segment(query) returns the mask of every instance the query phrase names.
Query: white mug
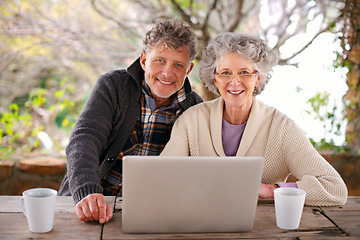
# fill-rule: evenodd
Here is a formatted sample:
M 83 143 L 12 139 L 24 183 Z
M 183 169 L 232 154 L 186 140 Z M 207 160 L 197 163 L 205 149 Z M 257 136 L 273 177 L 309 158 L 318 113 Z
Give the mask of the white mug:
M 279 228 L 288 230 L 295 229 L 299 227 L 304 205 L 306 193 L 305 191 L 297 188 L 283 187 L 285 188 L 278 188 L 274 190 L 274 198 L 276 217 L 276 223 Z
M 38 233 L 43 233 L 51 231 L 53 228 L 54 219 L 55 215 L 55 210 L 57 191 L 53 189 L 47 188 L 34 188 L 22 192 L 21 203 L 22 210 L 27 219 L 29 228 L 31 232 Z

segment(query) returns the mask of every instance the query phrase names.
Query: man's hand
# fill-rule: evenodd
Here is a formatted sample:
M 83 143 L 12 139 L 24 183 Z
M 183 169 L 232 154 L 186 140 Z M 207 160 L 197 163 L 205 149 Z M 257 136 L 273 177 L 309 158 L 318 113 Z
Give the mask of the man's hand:
M 274 189 L 276 189 L 276 186 L 271 184 L 265 184 L 261 183 L 260 187 L 259 196 L 261 198 L 274 198 Z
M 113 209 L 110 205 L 105 202 L 105 198 L 103 194 L 90 194 L 75 205 L 75 209 L 77 217 L 82 221 L 86 222 L 91 221 L 97 221 L 101 224 L 107 222 L 112 218 L 113 214 Z

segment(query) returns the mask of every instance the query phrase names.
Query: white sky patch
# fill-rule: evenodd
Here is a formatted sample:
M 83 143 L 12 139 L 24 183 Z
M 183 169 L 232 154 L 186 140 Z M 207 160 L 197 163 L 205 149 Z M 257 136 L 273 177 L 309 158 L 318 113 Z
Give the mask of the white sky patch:
M 325 130 L 322 122 L 313 119 L 315 117 L 306 113 L 305 109 L 310 110 L 310 105 L 306 102 L 319 92 L 327 91 L 331 94 L 328 108 L 328 112 L 332 110 L 335 103 L 338 108 L 336 115 L 342 117 L 341 111 L 344 109 L 343 102 L 343 97 L 347 91 L 348 87 L 346 84 L 346 76 L 347 70 L 342 68 L 335 69 L 331 66 L 337 55 L 333 52 L 340 49 L 339 43 L 334 42 L 335 36 L 330 33 L 323 33 L 301 54 L 295 58 L 293 62 L 299 62 L 299 68 L 291 66 L 275 66 L 273 73 L 269 83 L 261 94 L 257 98 L 267 104 L 276 108 L 291 118 L 303 129 L 307 136 L 312 138 L 317 141 L 325 137 Z M 342 121 L 342 132 L 341 136 L 332 135 L 326 133 L 326 140 L 333 139 L 337 145 L 343 144 L 345 139 L 345 133 L 346 121 Z M 294 41 L 287 43 L 286 47 L 280 50 L 285 54 L 292 49 L 296 48 L 300 45 Z M 303 42 L 299 39 L 303 36 L 298 36 L 298 41 Z

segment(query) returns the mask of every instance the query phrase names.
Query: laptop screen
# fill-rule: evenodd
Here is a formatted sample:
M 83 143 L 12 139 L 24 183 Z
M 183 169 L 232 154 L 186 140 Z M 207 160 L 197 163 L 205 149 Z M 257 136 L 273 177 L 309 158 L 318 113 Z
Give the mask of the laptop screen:
M 253 226 L 264 161 L 263 157 L 189 157 L 147 156 L 124 156 L 123 161 L 123 194 L 122 231 L 129 233 L 184 233 L 207 232 L 232 232 L 251 231 Z

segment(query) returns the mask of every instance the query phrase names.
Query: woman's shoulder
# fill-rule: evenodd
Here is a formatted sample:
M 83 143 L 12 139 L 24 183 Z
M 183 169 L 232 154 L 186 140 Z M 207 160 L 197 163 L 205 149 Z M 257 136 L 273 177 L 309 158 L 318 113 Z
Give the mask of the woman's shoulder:
M 258 101 L 258 109 L 255 119 L 262 119 L 261 127 L 262 126 L 268 125 L 269 130 L 272 141 L 283 140 L 286 136 L 292 138 L 297 138 L 304 135 L 303 130 L 296 124 L 294 120 L 279 110 L 273 107 L 267 105 Z
M 220 106 L 221 106 L 222 101 L 220 97 L 212 100 L 202 102 L 187 109 L 183 114 L 189 115 L 198 114 L 210 114 L 210 113 L 212 109 L 216 109 Z
M 270 117 L 272 119 L 272 123 L 275 124 L 293 124 L 294 122 L 291 118 L 279 110 L 274 107 L 268 105 L 264 103 L 259 100 L 256 100 L 257 110 L 261 115 Z

